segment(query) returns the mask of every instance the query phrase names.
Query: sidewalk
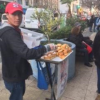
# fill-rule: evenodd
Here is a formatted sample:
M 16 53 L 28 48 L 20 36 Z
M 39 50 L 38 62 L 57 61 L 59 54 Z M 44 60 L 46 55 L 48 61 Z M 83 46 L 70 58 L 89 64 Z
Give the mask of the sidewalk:
M 65 91 L 63 96 L 62 96 L 61 100 L 95 100 L 97 94 L 96 93 L 97 87 L 96 89 L 97 80 L 96 71 L 96 67 L 94 63 L 92 63 L 93 67 L 87 67 L 83 64 L 84 63 L 80 61 L 78 62 L 77 60 L 76 65 L 76 69 L 74 78 L 69 81 L 68 82 L 68 83 L 66 87 L 66 91 Z M 50 89 L 46 91 L 43 90 L 39 90 L 37 87 L 37 83 L 35 79 L 33 78 L 31 79 L 26 81 L 26 92 L 24 96 L 24 100 L 45 100 L 46 97 L 50 98 Z M 1 63 L 0 66 L 0 100 L 8 100 L 10 94 L 9 93 L 5 88 L 3 83 L 1 69 Z M 84 33 L 85 36 L 91 36 L 89 35 L 93 33 L 90 33 L 88 31 L 88 29 L 86 29 L 86 31 Z M 87 33 L 89 34 L 86 34 Z

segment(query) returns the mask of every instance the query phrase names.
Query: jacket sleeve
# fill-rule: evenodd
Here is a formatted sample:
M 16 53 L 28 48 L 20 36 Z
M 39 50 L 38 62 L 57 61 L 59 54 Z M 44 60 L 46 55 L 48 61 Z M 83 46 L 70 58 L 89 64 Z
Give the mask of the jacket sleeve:
M 96 35 L 95 40 L 94 38 L 93 49 L 93 53 L 96 60 L 100 60 L 100 33 L 99 31 Z
M 76 48 L 80 48 L 81 49 L 86 47 L 84 46 L 86 45 L 82 44 L 81 38 L 80 40 L 80 36 L 78 36 L 70 35 L 69 40 L 71 42 L 75 44 L 76 46 Z
M 7 45 L 9 45 L 9 46 L 13 52 L 14 52 L 25 59 L 36 59 L 40 57 L 46 52 L 46 48 L 43 46 L 41 46 L 36 49 L 35 48 L 29 49 L 23 41 L 20 35 L 20 33 L 19 33 L 14 30 L 10 30 L 8 34 L 5 34 L 5 40 Z

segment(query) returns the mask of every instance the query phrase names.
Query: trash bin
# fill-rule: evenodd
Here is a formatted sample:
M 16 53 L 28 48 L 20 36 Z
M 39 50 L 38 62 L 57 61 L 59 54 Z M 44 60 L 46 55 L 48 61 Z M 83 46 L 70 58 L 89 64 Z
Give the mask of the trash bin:
M 27 29 L 21 28 L 21 30 L 23 38 L 24 43 L 30 48 L 32 48 L 39 45 L 40 44 L 40 40 L 45 36 L 41 33 L 35 32 L 36 31 L 31 31 Z

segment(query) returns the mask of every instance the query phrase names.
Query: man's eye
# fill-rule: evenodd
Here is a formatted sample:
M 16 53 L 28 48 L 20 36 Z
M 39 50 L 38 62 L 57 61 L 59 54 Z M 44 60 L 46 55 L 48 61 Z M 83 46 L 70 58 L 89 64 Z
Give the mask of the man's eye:
M 16 16 L 17 15 L 21 16 L 23 14 L 20 12 L 16 12 L 12 14 Z

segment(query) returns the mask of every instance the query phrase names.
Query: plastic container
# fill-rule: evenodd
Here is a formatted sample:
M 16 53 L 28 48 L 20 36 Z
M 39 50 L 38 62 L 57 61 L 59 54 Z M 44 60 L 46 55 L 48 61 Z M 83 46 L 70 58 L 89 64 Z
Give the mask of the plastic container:
M 75 71 L 75 59 L 76 47 L 74 43 L 68 41 L 64 41 L 63 39 L 61 40 L 51 40 L 51 42 L 54 41 L 55 42 L 64 43 L 69 45 L 73 51 L 69 57 L 68 58 L 69 62 L 68 71 L 68 80 L 69 80 L 74 77 Z
M 69 57 L 68 56 L 69 61 L 68 72 L 68 80 L 69 80 L 74 77 L 75 71 L 75 52 L 76 48 L 75 44 L 72 43 L 67 41 L 61 40 L 51 40 L 51 42 L 61 43 L 65 43 L 70 45 L 70 46 L 73 51 Z M 32 67 L 33 71 L 33 75 L 37 80 L 37 72 L 38 74 L 37 69 L 36 63 L 32 60 L 30 63 Z M 52 74 L 53 73 L 55 69 L 54 66 L 54 64 L 50 65 L 52 66 L 51 69 Z M 42 42 L 46 42 L 46 40 L 42 40 Z
M 39 45 L 41 40 L 44 36 L 42 33 L 39 33 L 25 29 L 21 28 L 22 33 L 23 37 L 23 40 L 26 45 L 30 48 L 34 48 L 34 47 Z
M 28 30 L 29 29 L 20 28 L 23 36 L 23 40 L 26 45 L 30 48 L 34 48 L 36 46 L 40 45 L 40 43 L 41 39 L 45 36 L 41 33 L 40 33 Z M 36 62 L 35 60 L 29 60 L 30 63 L 33 71 L 33 76 L 37 79 L 38 76 L 37 75 L 38 72 Z

